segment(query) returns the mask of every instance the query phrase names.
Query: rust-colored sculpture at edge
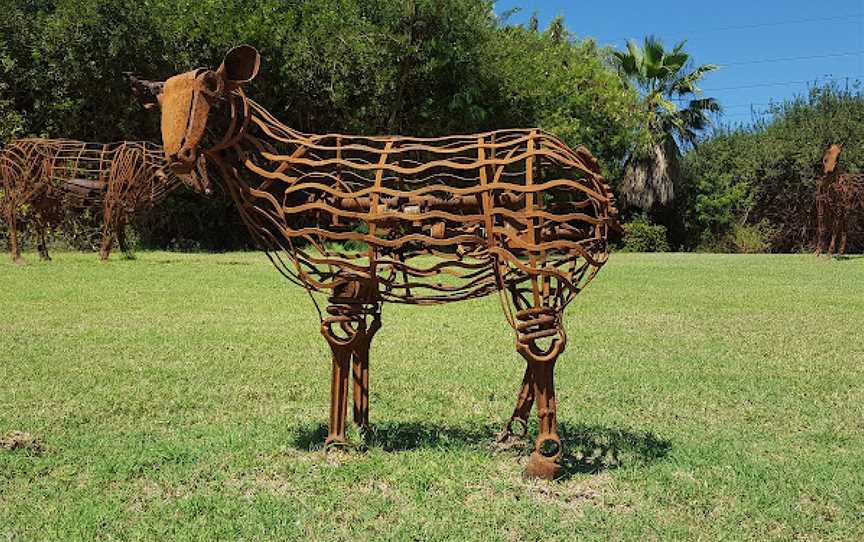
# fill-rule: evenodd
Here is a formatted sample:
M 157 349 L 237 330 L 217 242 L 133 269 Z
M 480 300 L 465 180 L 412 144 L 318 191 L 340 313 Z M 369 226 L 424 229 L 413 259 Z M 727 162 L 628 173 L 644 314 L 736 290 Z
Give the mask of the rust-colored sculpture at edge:
M 12 142 L 0 150 L 0 208 L 9 231 L 11 257 L 18 263 L 22 263 L 18 239 L 18 224 L 24 206 L 31 206 L 37 232 L 38 251 L 42 259 L 49 260 L 45 236 L 48 226 L 57 226 L 67 212 L 81 212 L 87 209 L 101 211 L 103 219 L 100 258 L 105 261 L 109 256 L 115 236 L 121 249 L 129 258 L 132 254 L 125 240 L 124 227 L 136 213 L 155 205 L 180 183 L 176 176 L 165 164 L 164 155 L 160 147 L 146 142 L 125 142 L 106 144 L 57 139 L 20 139 Z
M 864 209 L 864 175 L 854 175 L 840 172 L 839 161 L 843 147 L 839 144 L 832 144 L 827 150 L 823 158 L 823 173 L 818 186 L 816 198 L 817 214 L 817 228 L 816 253 L 821 254 L 824 250 L 830 255 L 836 254 L 841 256 L 845 255 L 850 217 L 857 210 Z M 830 243 L 828 243 L 828 233 L 830 229 Z
M 321 319 L 321 331 L 333 353 L 329 446 L 345 444 L 349 373 L 353 373 L 354 421 L 363 429 L 368 426 L 369 352 L 372 339 L 381 326 L 381 303 L 440 304 L 499 293 L 506 317 L 516 331 L 516 349 L 528 362 L 517 404 L 502 436 L 525 437 L 529 414 L 535 402 L 540 426 L 526 474 L 551 480 L 559 474 L 562 451 L 553 378 L 555 362 L 566 344 L 562 313 L 570 302 L 606 263 L 609 227 L 617 228 L 615 201 L 592 155 L 582 147 L 572 150 L 557 138 L 536 128 L 434 138 L 301 133 L 283 124 L 243 93 L 242 86 L 256 77 L 261 59 L 253 47 L 241 46 L 231 50 L 218 70 L 198 69 L 171 78 L 163 83 L 132 78 L 134 93 L 148 106 L 161 106 L 163 143 L 168 161 L 179 174 L 191 170 L 200 154 L 221 172 L 221 180 L 251 232 L 283 275 L 311 292 L 329 292 L 329 305 Z M 204 138 L 205 129 L 218 140 Z

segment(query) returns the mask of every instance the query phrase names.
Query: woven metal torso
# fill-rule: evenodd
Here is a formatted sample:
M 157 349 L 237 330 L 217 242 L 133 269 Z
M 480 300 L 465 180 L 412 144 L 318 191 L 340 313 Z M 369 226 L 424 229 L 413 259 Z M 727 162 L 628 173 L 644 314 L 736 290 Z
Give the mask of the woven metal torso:
M 538 129 L 510 130 L 438 138 L 378 137 L 302 134 L 279 123 L 257 104 L 239 94 L 234 97 L 233 131 L 208 154 L 222 170 L 222 176 L 247 225 L 285 274 L 317 292 L 335 289 L 347 275 L 375 284 L 379 296 L 386 301 L 419 304 L 441 303 L 483 296 L 506 287 L 544 298 L 546 306 L 562 308 L 606 262 L 608 227 L 617 214 L 613 198 L 589 152 L 582 148 L 571 150 L 557 138 Z

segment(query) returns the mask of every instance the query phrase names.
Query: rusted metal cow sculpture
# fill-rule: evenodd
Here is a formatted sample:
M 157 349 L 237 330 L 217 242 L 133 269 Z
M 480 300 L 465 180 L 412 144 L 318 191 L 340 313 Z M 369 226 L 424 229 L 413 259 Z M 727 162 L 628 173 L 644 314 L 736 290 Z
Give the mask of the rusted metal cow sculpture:
M 328 445 L 344 445 L 349 373 L 353 371 L 354 420 L 362 429 L 368 426 L 369 348 L 380 326 L 382 302 L 432 305 L 500 293 L 505 314 L 516 331 L 516 348 L 528 363 L 516 408 L 504 434 L 525 436 L 532 404 L 536 403 L 540 426 L 526 475 L 551 479 L 559 473 L 562 447 L 557 428 L 553 369 L 566 343 L 562 311 L 607 261 L 607 233 L 617 225 L 614 199 L 592 155 L 582 147 L 572 151 L 556 137 L 537 129 L 507 130 L 439 138 L 352 136 L 336 134 L 303 134 L 283 124 L 245 94 L 242 87 L 257 75 L 261 58 L 253 47 L 241 46 L 228 52 L 219 70 L 196 69 L 159 83 L 132 78 L 133 90 L 146 106 L 161 105 L 163 143 L 169 163 L 179 174 L 191 171 L 200 154 L 219 169 L 221 178 L 251 232 L 283 275 L 311 292 L 329 292 L 329 303 L 320 328 L 333 354 Z M 213 141 L 204 140 L 205 130 L 219 137 Z
M 24 208 L 30 205 L 37 232 L 37 246 L 41 258 L 49 260 L 45 238 L 46 228 L 59 225 L 66 213 L 92 210 L 101 212 L 103 218 L 100 256 L 103 261 L 109 257 L 115 236 L 123 253 L 132 257 L 125 238 L 124 227 L 136 213 L 155 205 L 181 183 L 166 165 L 161 147 L 145 142 L 127 142 L 104 144 L 58 139 L 20 139 L 12 142 L 0 151 L 0 206 L 9 231 L 11 256 L 18 263 L 22 263 L 18 241 L 17 226 Z
M 831 144 L 823 157 L 823 169 L 816 196 L 817 214 L 817 228 L 816 253 L 821 254 L 824 250 L 830 255 L 836 254 L 845 255 L 850 218 L 857 210 L 864 209 L 864 175 L 854 175 L 841 172 L 839 161 L 843 147 L 839 144 Z M 827 241 L 830 230 L 830 243 Z

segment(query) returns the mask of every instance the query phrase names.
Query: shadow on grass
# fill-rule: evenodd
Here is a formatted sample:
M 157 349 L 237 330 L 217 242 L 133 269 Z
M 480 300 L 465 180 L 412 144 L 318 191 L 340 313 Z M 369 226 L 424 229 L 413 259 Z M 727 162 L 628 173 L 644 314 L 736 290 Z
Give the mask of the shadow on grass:
M 626 464 L 646 465 L 665 459 L 672 447 L 672 443 L 649 432 L 628 430 L 599 425 L 575 425 L 566 423 L 559 423 L 559 431 L 564 444 L 563 479 L 581 473 L 596 473 L 620 467 Z M 515 456 L 526 456 L 531 452 L 536 426 L 527 439 L 511 441 L 504 444 L 496 444 L 501 427 L 489 425 L 465 426 L 450 426 L 424 422 L 396 422 L 373 425 L 363 438 L 363 448 L 378 448 L 388 452 L 406 451 L 427 448 L 487 448 L 493 442 L 492 450 L 496 453 L 509 453 Z M 326 424 L 313 424 L 296 428 L 293 447 L 303 450 L 321 449 L 328 432 Z
M 566 479 L 575 474 L 586 473 L 592 474 L 621 467 L 626 464 L 634 465 L 648 465 L 662 460 L 667 457 L 672 447 L 671 441 L 659 437 L 651 432 L 628 430 L 597 425 L 592 426 L 561 424 L 559 429 L 564 445 L 564 456 L 561 461 L 563 468 L 562 478 Z

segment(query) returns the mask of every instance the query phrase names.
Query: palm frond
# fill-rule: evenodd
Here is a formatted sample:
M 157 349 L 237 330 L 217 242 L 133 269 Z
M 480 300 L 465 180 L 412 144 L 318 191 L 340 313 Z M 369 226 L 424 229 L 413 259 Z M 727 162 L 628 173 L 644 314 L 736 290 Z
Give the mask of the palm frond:
M 688 73 L 682 75 L 677 79 L 673 83 L 670 87 L 670 92 L 680 96 L 690 94 L 695 94 L 701 92 L 697 85 L 704 77 L 708 73 L 719 69 L 719 66 L 714 64 L 705 64 L 698 67 Z
M 699 84 L 706 74 L 719 68 L 716 64 L 704 64 L 692 69 L 691 56 L 684 49 L 686 41 L 678 42 L 670 52 L 659 39 L 649 36 L 644 39 L 641 49 L 633 40 L 627 42 L 627 52 L 614 52 L 612 58 L 621 78 L 628 85 L 634 84 L 642 92 L 644 117 L 642 132 L 625 165 L 624 177 L 620 188 L 623 204 L 648 210 L 656 205 L 668 205 L 673 199 L 679 174 L 677 165 L 682 154 L 682 147 L 695 146 L 701 133 L 711 125 L 711 115 L 723 110 L 714 98 L 700 96 Z M 694 96 L 683 109 L 673 98 Z

